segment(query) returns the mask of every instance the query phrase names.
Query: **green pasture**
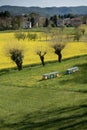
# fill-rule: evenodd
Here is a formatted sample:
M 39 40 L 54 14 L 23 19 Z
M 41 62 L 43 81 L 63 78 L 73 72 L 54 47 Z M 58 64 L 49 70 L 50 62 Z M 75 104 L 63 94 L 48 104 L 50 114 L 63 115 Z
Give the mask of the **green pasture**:
M 34 66 L 30 66 L 24 67 L 22 71 L 19 71 L 15 69 L 4 69 L 0 71 L 0 130 L 87 130 L 87 55 L 83 55 L 85 56 L 79 56 L 71 58 L 65 59 L 60 63 L 59 63 L 55 61 L 50 63 L 51 62 L 46 62 L 46 63 L 45 67 L 39 64 Z M 60 77 L 55 78 L 47 80 L 42 80 L 42 75 L 45 73 L 53 72 L 54 71 L 59 71 L 60 73 Z M 65 75 L 65 72 L 67 68 L 74 67 L 72 66 L 77 66 L 79 67 L 79 71 L 70 75 Z

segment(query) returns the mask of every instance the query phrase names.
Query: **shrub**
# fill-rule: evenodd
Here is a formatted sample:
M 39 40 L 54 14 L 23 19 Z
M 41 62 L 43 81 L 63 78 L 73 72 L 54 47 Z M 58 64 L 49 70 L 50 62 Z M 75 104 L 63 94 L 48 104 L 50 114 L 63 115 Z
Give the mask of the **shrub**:
M 13 35 L 15 35 L 15 39 L 16 38 L 19 40 L 25 40 L 26 36 L 26 34 L 22 32 L 18 32 Z
M 37 35 L 38 34 L 33 33 L 35 34 L 32 34 L 28 33 L 27 36 L 28 40 L 34 40 L 34 41 L 38 38 Z

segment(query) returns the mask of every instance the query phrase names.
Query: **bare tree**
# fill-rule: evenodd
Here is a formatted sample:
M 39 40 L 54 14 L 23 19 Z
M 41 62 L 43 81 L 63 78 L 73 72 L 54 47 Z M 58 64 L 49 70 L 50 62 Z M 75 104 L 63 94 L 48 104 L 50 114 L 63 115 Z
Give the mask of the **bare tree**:
M 8 45 L 6 49 L 5 48 L 6 52 L 6 56 L 10 57 L 10 58 L 14 63 L 15 61 L 15 65 L 16 64 L 19 71 L 22 70 L 22 67 L 24 55 L 24 48 L 19 45 L 18 46 L 18 42 L 16 45 L 16 42 L 15 45 L 13 45 L 14 43 L 12 45 L 14 46 L 10 46 Z
M 9 52 L 11 60 L 13 60 L 16 64 L 19 71 L 22 70 L 22 66 L 23 60 L 24 54 L 23 56 L 22 50 L 16 49 L 10 49 Z
M 43 66 L 45 65 L 44 58 L 44 57 L 47 53 L 45 50 L 42 54 L 42 51 L 38 50 L 37 53 L 37 55 L 39 55 L 41 61 Z
M 61 62 L 62 60 L 62 53 L 61 53 L 64 48 L 65 48 L 67 38 L 66 40 L 66 36 L 59 32 L 56 32 L 52 38 L 51 40 L 52 44 L 51 46 L 54 50 L 56 55 L 57 53 L 58 57 L 58 62 Z
M 16 32 L 14 35 L 16 39 L 20 40 L 22 40 L 20 39 L 25 40 L 26 36 L 26 34 L 22 32 Z
M 74 41 L 80 41 L 82 34 L 81 30 L 77 28 L 75 31 L 74 37 Z
M 38 37 L 36 33 L 31 34 L 33 33 L 28 33 L 27 36 L 28 40 L 34 40 L 35 41 Z
M 65 45 L 66 44 L 56 43 L 52 45 L 52 47 L 55 51 L 55 54 L 59 55 L 58 56 L 58 62 L 61 62 L 62 60 L 62 55 L 61 51 L 64 49 Z
M 83 28 L 82 27 L 81 31 L 84 36 L 85 33 L 85 29 Z

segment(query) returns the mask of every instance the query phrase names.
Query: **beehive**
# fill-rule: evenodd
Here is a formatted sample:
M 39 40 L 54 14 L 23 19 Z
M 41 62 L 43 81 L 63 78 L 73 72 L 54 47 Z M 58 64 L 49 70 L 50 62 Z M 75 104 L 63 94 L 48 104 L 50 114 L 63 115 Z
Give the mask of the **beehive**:
M 71 68 L 70 68 L 66 70 L 66 74 L 71 74 L 79 70 L 78 67 L 73 67 Z
M 59 72 L 50 72 L 52 73 L 43 74 L 43 79 L 49 79 L 57 77 L 59 77 L 60 73 L 59 75 Z

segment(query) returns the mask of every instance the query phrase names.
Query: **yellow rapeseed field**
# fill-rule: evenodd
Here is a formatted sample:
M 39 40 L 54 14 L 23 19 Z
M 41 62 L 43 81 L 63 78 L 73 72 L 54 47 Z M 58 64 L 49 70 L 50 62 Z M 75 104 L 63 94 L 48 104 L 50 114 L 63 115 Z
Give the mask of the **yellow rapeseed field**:
M 24 60 L 23 65 L 31 64 L 35 63 L 39 63 L 40 61 L 39 57 L 36 53 L 37 50 L 39 49 L 43 51 L 46 50 L 47 52 L 46 56 L 45 57 L 45 61 L 49 61 L 56 60 L 57 58 L 57 54 L 56 56 L 52 48 L 50 47 L 51 43 L 47 42 L 44 38 L 40 40 L 38 39 L 35 41 L 30 41 L 27 39 L 18 41 L 14 36 L 14 33 L 12 32 L 8 33 L 4 32 L 6 33 L 0 33 L 0 69 L 5 68 L 14 67 L 15 65 L 7 55 L 6 57 L 6 50 L 7 46 L 9 49 L 9 46 L 13 46 L 13 44 L 21 44 L 21 47 L 22 45 L 25 51 L 24 52 Z M 63 51 L 62 50 L 63 58 L 63 59 L 66 58 L 72 57 L 74 56 L 87 54 L 87 43 L 77 42 L 70 42 L 72 43 L 67 43 L 67 44 Z

